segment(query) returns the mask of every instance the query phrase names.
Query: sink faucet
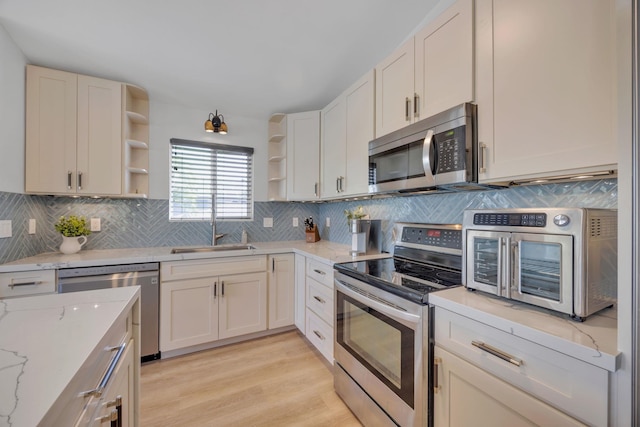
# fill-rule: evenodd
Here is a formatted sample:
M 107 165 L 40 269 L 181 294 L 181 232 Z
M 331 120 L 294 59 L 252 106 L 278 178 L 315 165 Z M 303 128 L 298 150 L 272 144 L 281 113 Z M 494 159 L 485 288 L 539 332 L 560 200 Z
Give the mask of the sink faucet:
M 217 239 L 224 237 L 225 234 L 216 234 L 216 212 L 215 193 L 213 193 L 212 196 L 212 204 L 211 217 L 212 237 L 212 241 L 211 246 L 216 246 L 217 244 Z

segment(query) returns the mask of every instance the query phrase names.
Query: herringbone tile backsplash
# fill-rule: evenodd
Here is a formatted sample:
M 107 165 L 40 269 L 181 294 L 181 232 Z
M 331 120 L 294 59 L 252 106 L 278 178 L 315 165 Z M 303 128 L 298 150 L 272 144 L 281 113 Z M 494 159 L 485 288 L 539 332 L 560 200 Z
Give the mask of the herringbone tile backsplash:
M 243 227 L 248 232 L 249 242 L 295 240 L 304 240 L 303 219 L 311 215 L 318 222 L 322 239 L 347 244 L 351 242 L 343 211 L 361 206 L 372 219 L 382 219 L 383 250 L 391 250 L 391 231 L 395 222 L 460 223 L 464 209 L 472 208 L 533 207 L 584 207 L 617 208 L 617 180 L 599 180 L 574 183 L 514 187 L 500 190 L 421 195 L 345 202 L 307 203 L 255 202 L 254 221 L 232 222 L 218 221 L 217 232 L 226 234 L 219 243 L 240 242 Z M 57 251 L 62 239 L 52 226 L 61 215 L 80 215 L 100 218 L 102 231 L 91 234 L 84 249 L 102 249 L 169 246 L 206 245 L 211 243 L 211 226 L 209 222 L 172 222 L 168 220 L 168 200 L 77 199 L 60 197 L 33 196 L 0 192 L 0 220 L 12 220 L 13 237 L 0 239 L 0 264 L 44 252 Z M 28 218 L 36 218 L 37 230 L 35 235 L 28 234 Z M 263 228 L 263 218 L 273 217 L 273 228 Z M 292 227 L 293 217 L 299 218 L 299 227 Z M 326 218 L 330 218 L 331 227 L 325 227 Z

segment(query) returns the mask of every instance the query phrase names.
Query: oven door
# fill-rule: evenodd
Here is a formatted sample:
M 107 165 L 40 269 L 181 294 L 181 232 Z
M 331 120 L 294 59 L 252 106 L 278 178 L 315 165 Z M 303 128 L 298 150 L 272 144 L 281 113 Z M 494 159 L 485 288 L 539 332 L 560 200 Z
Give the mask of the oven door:
M 511 283 L 510 295 L 512 299 L 521 301 L 568 314 L 573 315 L 573 237 L 569 235 L 535 234 L 523 233 L 512 233 L 511 242 L 511 256 L 514 261 L 513 268 L 513 279 Z
M 505 257 L 506 248 L 510 245 L 510 233 L 504 232 L 476 230 L 467 230 L 464 255 L 465 259 L 463 277 L 463 281 L 468 288 L 479 290 L 500 296 L 508 297 L 508 278 L 510 274 L 510 265 L 508 257 Z
M 405 426 L 421 425 L 426 409 L 426 372 L 424 358 L 428 356 L 423 347 L 423 327 L 423 311 L 427 308 L 340 274 L 336 272 L 336 312 L 334 356 L 336 361 L 349 375 L 396 423 Z

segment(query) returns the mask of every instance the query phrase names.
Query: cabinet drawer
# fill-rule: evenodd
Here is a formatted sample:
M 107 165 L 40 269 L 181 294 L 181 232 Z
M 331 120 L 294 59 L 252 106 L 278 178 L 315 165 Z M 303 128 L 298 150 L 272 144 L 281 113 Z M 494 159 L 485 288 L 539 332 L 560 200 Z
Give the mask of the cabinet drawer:
M 325 322 L 313 312 L 307 308 L 306 315 L 306 337 L 321 353 L 332 365 L 333 363 L 333 343 L 334 339 L 333 334 L 333 328 Z
M 178 261 L 166 262 L 161 263 L 161 279 L 163 282 L 168 281 L 207 277 L 222 275 L 233 274 L 257 272 L 262 272 L 267 270 L 267 260 L 266 255 L 262 256 L 254 256 L 232 257 Z
M 0 298 L 23 296 L 47 293 L 55 293 L 56 289 L 56 274 L 55 270 L 40 270 L 34 271 L 7 273 L 0 274 Z
M 333 288 L 333 266 L 325 264 L 308 258 L 306 268 L 307 276 L 312 278 L 321 283 L 322 283 L 331 288 Z
M 311 278 L 307 278 L 307 291 L 306 293 L 307 297 L 306 306 L 330 325 L 333 325 L 334 309 L 334 303 L 333 290 Z
M 456 354 L 486 371 L 534 396 L 583 421 L 593 425 L 606 426 L 608 414 L 608 375 L 607 371 L 551 349 L 507 333 L 471 319 L 437 307 L 435 318 L 435 340 L 437 345 Z M 491 348 L 497 349 L 513 360 L 511 362 L 491 353 Z M 483 344 L 489 351 L 479 348 Z

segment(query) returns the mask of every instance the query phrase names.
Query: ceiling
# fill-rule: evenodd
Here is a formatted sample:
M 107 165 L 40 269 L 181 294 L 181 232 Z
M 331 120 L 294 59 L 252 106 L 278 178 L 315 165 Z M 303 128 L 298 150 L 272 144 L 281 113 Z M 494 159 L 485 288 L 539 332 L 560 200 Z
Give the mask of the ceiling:
M 418 27 L 439 0 L 187 0 L 158 2 L 154 0 L 0 0 L 0 22 L 26 56 L 29 63 L 136 84 L 145 88 L 153 101 L 212 111 L 216 109 L 228 116 L 264 118 L 275 112 L 288 113 L 322 108 L 397 47 Z

